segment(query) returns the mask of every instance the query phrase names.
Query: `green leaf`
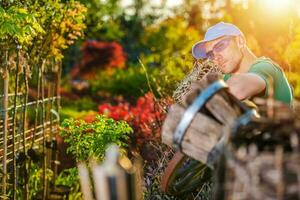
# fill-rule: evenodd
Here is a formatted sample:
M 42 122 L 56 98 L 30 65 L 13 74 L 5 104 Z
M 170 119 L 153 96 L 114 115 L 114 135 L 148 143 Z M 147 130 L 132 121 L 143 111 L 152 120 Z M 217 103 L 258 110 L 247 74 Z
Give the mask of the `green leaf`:
M 62 127 L 61 136 L 65 138 L 65 142 L 69 144 L 67 151 L 71 153 L 76 157 L 77 161 L 85 160 L 91 157 L 97 158 L 100 162 L 102 160 L 105 154 L 105 149 L 108 144 L 114 143 L 123 148 L 127 146 L 128 134 L 133 132 L 130 126 L 126 122 L 122 121 L 116 121 L 110 118 L 108 118 L 102 115 L 98 115 L 93 123 L 87 123 L 81 120 L 67 119 L 62 122 L 61 127 Z

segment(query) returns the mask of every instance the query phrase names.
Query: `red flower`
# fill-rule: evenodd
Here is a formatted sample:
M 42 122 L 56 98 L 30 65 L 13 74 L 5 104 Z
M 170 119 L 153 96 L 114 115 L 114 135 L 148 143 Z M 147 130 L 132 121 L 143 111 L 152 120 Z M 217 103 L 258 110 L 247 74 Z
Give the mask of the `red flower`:
M 117 120 L 125 120 L 133 127 L 138 145 L 142 144 L 148 141 L 155 140 L 160 140 L 160 134 L 162 121 L 164 120 L 165 116 L 164 106 L 160 104 L 162 103 L 166 105 L 171 105 L 172 102 L 168 100 L 161 101 L 160 103 L 156 102 L 153 94 L 149 92 L 142 97 L 138 98 L 136 105 L 130 105 L 129 103 L 121 101 L 115 107 L 110 104 L 106 103 L 99 105 L 98 109 L 101 114 L 106 113 L 108 116 Z
M 96 118 L 96 114 L 90 114 L 84 117 L 84 121 L 88 123 L 92 123 L 95 119 Z

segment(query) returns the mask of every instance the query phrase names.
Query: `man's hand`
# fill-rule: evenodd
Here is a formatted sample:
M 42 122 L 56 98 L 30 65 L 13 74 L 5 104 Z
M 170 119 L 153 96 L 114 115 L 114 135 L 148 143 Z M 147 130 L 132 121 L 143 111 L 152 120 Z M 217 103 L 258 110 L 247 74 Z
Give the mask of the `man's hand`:
M 266 84 L 264 80 L 259 76 L 255 74 L 251 73 L 243 73 L 239 74 L 235 74 L 230 77 L 230 79 L 228 79 L 226 83 L 227 83 L 229 87 L 229 91 L 240 100 L 243 100 L 256 95 L 260 93 L 265 90 L 266 86 Z

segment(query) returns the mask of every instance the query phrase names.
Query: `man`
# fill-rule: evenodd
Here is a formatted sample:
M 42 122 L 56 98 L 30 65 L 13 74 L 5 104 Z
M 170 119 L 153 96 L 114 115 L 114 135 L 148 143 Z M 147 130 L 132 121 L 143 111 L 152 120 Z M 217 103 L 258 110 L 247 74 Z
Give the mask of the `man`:
M 251 98 L 257 96 L 267 97 L 269 94 L 271 86 L 273 90 L 273 98 L 287 104 L 291 104 L 293 99 L 291 88 L 282 69 L 275 63 L 271 59 L 263 57 L 257 58 L 247 46 L 243 33 L 238 28 L 232 24 L 221 22 L 208 29 L 203 40 L 198 42 L 193 46 L 192 51 L 193 56 L 197 59 L 209 59 L 215 63 L 225 75 L 224 74 L 224 79 L 228 84 L 230 92 L 240 100 Z

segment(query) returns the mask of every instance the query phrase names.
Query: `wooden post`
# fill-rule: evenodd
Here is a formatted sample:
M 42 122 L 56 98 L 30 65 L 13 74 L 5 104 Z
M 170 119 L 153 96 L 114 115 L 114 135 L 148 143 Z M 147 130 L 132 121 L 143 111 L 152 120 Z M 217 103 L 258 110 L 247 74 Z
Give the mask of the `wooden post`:
M 8 51 L 6 51 L 5 54 L 5 59 L 6 63 L 4 63 L 4 67 L 3 86 L 3 94 L 4 92 L 3 101 L 3 112 L 4 116 L 3 121 L 3 171 L 2 186 L 3 184 L 2 190 L 2 194 L 5 195 L 6 193 L 6 189 L 7 171 L 7 164 L 6 166 L 7 158 L 7 152 L 8 126 L 8 93 L 9 75 L 8 69 L 7 67 Z
M 116 145 L 111 145 L 106 152 L 106 156 L 105 160 L 102 165 L 98 165 L 95 161 L 92 161 L 87 165 L 82 163 L 78 164 L 80 182 L 81 184 L 81 190 L 83 194 L 84 200 L 90 200 L 94 199 L 93 194 L 95 194 L 95 200 L 138 200 L 142 199 L 142 182 L 140 178 L 140 171 L 141 166 L 137 159 L 133 165 L 127 157 L 120 158 L 120 154 L 119 149 Z M 93 181 L 90 180 L 88 165 L 90 166 L 91 167 L 92 177 Z M 91 190 L 94 189 L 94 192 Z

